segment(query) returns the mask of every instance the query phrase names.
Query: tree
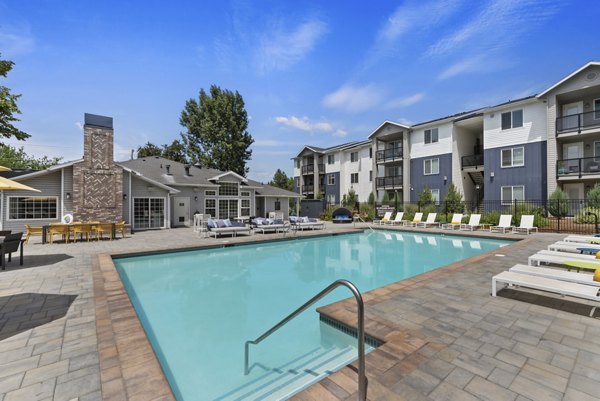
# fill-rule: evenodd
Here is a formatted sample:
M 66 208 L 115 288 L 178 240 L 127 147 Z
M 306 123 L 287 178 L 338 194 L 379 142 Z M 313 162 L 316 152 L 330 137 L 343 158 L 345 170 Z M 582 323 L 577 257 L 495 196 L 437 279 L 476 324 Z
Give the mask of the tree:
M 162 157 L 171 160 L 185 164 L 189 163 L 188 161 L 183 143 L 178 140 L 174 140 L 170 145 L 163 145 L 162 153 Z
M 358 201 L 358 196 L 353 188 L 350 188 L 350 189 L 347 194 L 343 196 L 342 205 L 342 206 L 346 207 L 350 207 L 354 208 L 356 205 Z
M 560 188 L 556 188 L 556 190 L 550 195 L 549 200 L 548 207 L 548 211 L 551 215 L 559 218 L 564 217 L 568 214 L 569 210 L 569 202 L 567 194 Z
M 0 144 L 0 164 L 13 169 L 24 169 L 43 170 L 58 163 L 63 159 L 59 157 L 50 158 L 46 156 L 40 158 L 36 158 L 27 154 L 22 147 L 18 148 L 8 145 Z
M 432 194 L 430 189 L 429 189 L 428 185 L 425 185 L 422 190 L 419 194 L 418 197 L 418 201 L 419 205 L 424 206 L 429 205 L 434 203 Z
M 446 213 L 462 213 L 464 210 L 464 206 L 462 194 L 458 191 L 455 185 L 451 183 L 448 188 L 448 190 L 444 200 L 444 207 Z
M 374 207 L 375 205 L 375 197 L 373 192 L 372 191 L 369 195 L 367 202 L 370 206 Z
M 287 177 L 286 173 L 279 169 L 274 173 L 273 179 L 267 184 L 273 186 L 291 191 L 294 191 L 295 186 L 293 177 Z
M 18 140 L 24 140 L 30 136 L 30 135 L 16 128 L 12 123 L 20 121 L 13 114 L 21 114 L 16 102 L 20 98 L 21 94 L 11 94 L 10 89 L 7 87 L 0 85 L 0 136 L 7 138 L 15 137 Z M 0 76 L 5 77 L 6 79 L 8 73 L 14 64 L 12 61 L 0 59 Z
M 252 152 L 249 148 L 254 141 L 251 135 L 247 132 L 248 118 L 243 99 L 240 93 L 222 89 L 216 85 L 212 85 L 208 94 L 201 88 L 198 101 L 190 98 L 186 103 L 181 115 L 180 124 L 188 130 L 182 136 L 186 153 L 193 163 L 199 163 L 203 166 L 224 171 L 233 171 L 241 175 L 245 176 L 248 171 L 246 163 L 251 157 Z
M 158 146 L 149 142 L 148 141 L 145 145 L 138 147 L 137 152 L 137 158 L 149 157 L 154 156 L 162 156 L 162 149 Z

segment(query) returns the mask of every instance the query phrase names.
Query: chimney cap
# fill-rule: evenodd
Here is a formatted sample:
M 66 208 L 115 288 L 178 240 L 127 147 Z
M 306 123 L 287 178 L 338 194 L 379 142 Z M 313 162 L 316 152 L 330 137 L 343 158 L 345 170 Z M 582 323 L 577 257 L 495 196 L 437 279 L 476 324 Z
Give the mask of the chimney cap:
M 84 113 L 84 124 L 94 126 L 106 128 L 113 129 L 113 118 L 111 117 L 97 115 L 88 113 Z

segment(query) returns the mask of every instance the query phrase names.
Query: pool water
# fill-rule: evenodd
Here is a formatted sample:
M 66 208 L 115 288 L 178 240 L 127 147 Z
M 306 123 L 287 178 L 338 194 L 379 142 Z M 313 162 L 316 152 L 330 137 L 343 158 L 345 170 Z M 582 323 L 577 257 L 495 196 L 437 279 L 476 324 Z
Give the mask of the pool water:
M 316 307 L 352 296 L 346 288 L 337 289 L 259 345 L 250 346 L 250 375 L 244 375 L 244 343 L 257 337 L 299 306 L 337 279 L 348 279 L 364 292 L 506 245 L 510 241 L 381 231 L 366 231 L 361 233 L 311 238 L 115 259 L 116 266 L 169 382 L 178 400 L 264 400 L 283 399 L 356 358 L 356 339 L 320 321 Z

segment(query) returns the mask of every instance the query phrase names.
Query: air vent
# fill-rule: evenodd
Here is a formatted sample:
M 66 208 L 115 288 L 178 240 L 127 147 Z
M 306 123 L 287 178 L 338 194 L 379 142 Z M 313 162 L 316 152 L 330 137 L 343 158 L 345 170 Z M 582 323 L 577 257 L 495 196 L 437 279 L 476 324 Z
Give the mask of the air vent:
M 589 72 L 586 76 L 586 80 L 589 81 L 593 81 L 597 79 L 598 77 L 598 72 Z

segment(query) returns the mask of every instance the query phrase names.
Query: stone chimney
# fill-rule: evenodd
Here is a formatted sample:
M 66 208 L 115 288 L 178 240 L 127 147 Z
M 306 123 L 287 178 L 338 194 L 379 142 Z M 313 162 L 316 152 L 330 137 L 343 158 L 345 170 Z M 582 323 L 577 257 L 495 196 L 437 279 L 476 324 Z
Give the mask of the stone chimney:
M 117 222 L 123 219 L 122 186 L 123 173 L 122 169 L 114 164 L 113 147 L 113 121 L 111 117 L 100 116 L 86 113 L 84 128 L 84 154 L 83 161 L 73 166 L 73 210 L 75 220 L 88 221 Z

